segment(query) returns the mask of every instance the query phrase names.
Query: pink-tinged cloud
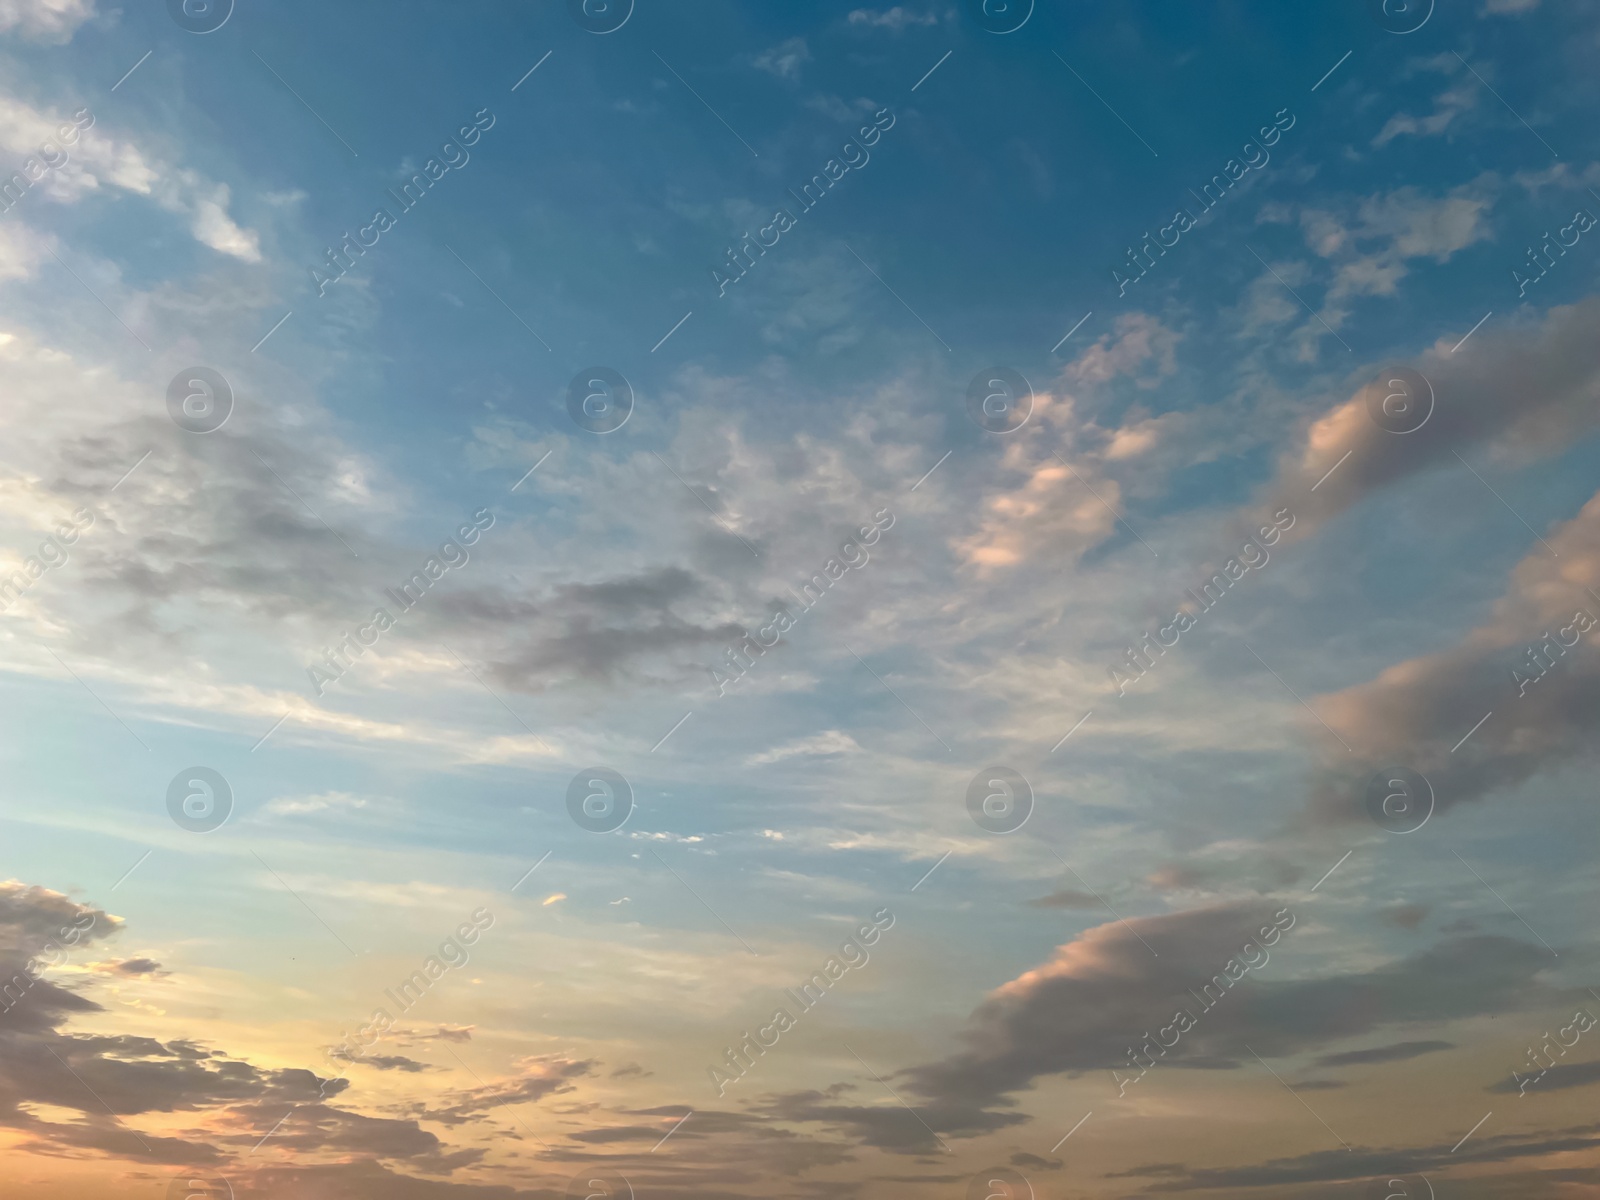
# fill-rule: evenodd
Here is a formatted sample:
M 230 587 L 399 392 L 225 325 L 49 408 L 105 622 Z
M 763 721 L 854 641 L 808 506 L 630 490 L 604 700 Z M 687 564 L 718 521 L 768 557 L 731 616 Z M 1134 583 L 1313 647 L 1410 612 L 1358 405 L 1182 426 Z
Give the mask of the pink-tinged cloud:
M 1315 700 L 1316 711 L 1355 749 L 1360 763 L 1334 763 L 1319 782 L 1313 800 L 1314 815 L 1327 821 L 1362 817 L 1367 777 L 1378 767 L 1400 766 L 1421 772 L 1430 781 L 1438 810 L 1514 787 L 1537 774 L 1592 760 L 1600 750 L 1593 733 L 1600 711 L 1600 539 L 1600 496 L 1597 492 L 1574 518 L 1555 529 L 1514 568 L 1505 592 L 1486 621 L 1448 649 L 1395 664 L 1370 681 Z
M 1456 456 L 1477 448 L 1480 460 L 1489 453 L 1479 444 L 1492 441 L 1492 454 L 1520 461 L 1558 450 L 1569 441 L 1600 426 L 1600 296 L 1551 310 L 1538 327 L 1498 331 L 1492 321 L 1452 353 L 1456 340 L 1442 341 L 1411 364 L 1432 385 L 1433 409 L 1425 424 L 1409 433 L 1393 433 L 1372 418 L 1371 408 L 1400 391 L 1387 383 L 1394 373 L 1375 369 L 1372 381 L 1314 421 L 1280 461 L 1270 495 L 1273 510 L 1287 505 L 1300 519 L 1290 538 L 1304 538 L 1330 519 L 1386 488 L 1439 466 L 1460 469 Z

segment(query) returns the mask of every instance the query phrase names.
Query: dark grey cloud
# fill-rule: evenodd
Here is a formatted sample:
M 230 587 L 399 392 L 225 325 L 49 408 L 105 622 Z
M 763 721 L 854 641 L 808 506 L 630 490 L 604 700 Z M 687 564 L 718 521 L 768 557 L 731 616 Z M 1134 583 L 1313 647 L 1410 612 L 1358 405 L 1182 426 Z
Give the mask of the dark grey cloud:
M 489 496 L 497 521 L 415 607 L 404 614 L 386 593 L 421 569 L 472 512 L 427 514 L 439 526 L 433 541 L 415 541 L 374 496 L 401 491 L 333 436 L 305 428 L 244 427 L 237 419 L 201 440 L 179 432 L 164 418 L 138 417 L 41 442 L 33 487 L 64 505 L 91 508 L 96 522 L 71 549 L 71 559 L 51 595 L 81 657 L 169 670 L 175 657 L 194 656 L 204 643 L 225 658 L 222 633 L 212 619 L 220 609 L 230 612 L 233 654 L 244 628 L 287 649 L 297 666 L 284 681 L 300 687 L 305 666 L 382 606 L 403 623 L 402 636 L 425 638 L 447 626 L 507 689 L 537 694 L 558 686 L 651 682 L 681 686 L 743 631 L 727 620 L 723 589 L 687 566 L 699 556 L 692 547 L 653 547 L 655 562 L 618 568 L 533 565 L 520 575 L 510 552 L 517 534 L 513 510 Z M 114 494 L 109 490 L 148 449 L 154 451 Z
M 1028 1167 L 1047 1170 L 1060 1170 L 1064 1164 L 1064 1160 L 1058 1159 L 1047 1159 L 1031 1153 L 1023 1152 L 1016 1152 L 1011 1155 L 1009 1162 L 1013 1167 Z
M 326 1101 L 350 1091 L 348 1079 L 322 1079 L 307 1069 L 261 1067 L 193 1041 L 108 1032 L 65 1032 L 68 1019 L 105 1018 L 107 1010 L 94 1000 L 41 978 L 34 982 L 28 969 L 55 962 L 68 930 L 82 931 L 65 949 L 69 957 L 117 935 L 123 923 L 106 912 L 47 889 L 11 881 L 0 883 L 0 980 L 29 981 L 0 1015 L 0 1126 L 20 1133 L 32 1151 L 43 1154 L 91 1152 L 149 1163 L 205 1165 L 225 1158 L 219 1147 L 253 1147 L 269 1130 L 279 1145 L 299 1151 L 406 1160 L 431 1173 L 445 1173 L 476 1158 L 480 1151 L 450 1151 L 414 1120 L 370 1116 L 341 1109 Z M 129 1119 L 156 1114 L 196 1114 L 205 1133 L 195 1137 L 151 1134 Z M 145 976 L 156 968 L 149 959 L 112 960 L 123 975 Z M 40 1107 L 74 1112 L 72 1122 L 49 1120 L 37 1115 Z
M 1044 896 L 1029 899 L 1026 903 L 1031 907 L 1073 909 L 1094 909 L 1100 906 L 1100 900 L 1092 894 L 1065 888 L 1060 888 Z
M 1299 519 L 1290 537 L 1305 537 L 1319 525 L 1384 488 L 1440 466 L 1460 470 L 1454 453 L 1491 439 L 1499 453 L 1530 457 L 1558 449 L 1600 425 L 1600 297 L 1590 297 L 1570 306 L 1551 308 L 1539 326 L 1482 329 L 1455 354 L 1446 345 L 1434 348 L 1411 363 L 1433 385 L 1434 413 L 1420 429 L 1399 436 L 1379 426 L 1367 413 L 1375 385 L 1364 386 L 1310 425 L 1302 439 L 1283 457 L 1269 495 L 1272 510 L 1287 506 Z M 1351 457 L 1313 493 L 1310 488 L 1348 452 Z M 1380 402 L 1391 393 L 1385 385 L 1375 394 Z
M 679 682 L 719 659 L 721 649 L 743 636 L 743 626 L 708 616 L 716 602 L 707 583 L 680 566 L 666 566 L 614 578 L 555 587 L 523 595 L 481 589 L 442 596 L 438 608 L 446 621 L 467 626 L 493 679 L 510 690 L 537 694 L 564 683 L 611 684 L 623 681 Z
M 441 1070 L 438 1066 L 422 1062 L 400 1055 L 350 1055 L 338 1049 L 329 1051 L 329 1057 L 356 1065 L 360 1065 L 383 1071 L 399 1071 L 405 1073 L 416 1073 Z
M 1403 1042 L 1322 1056 L 1315 1061 L 1315 1066 L 1328 1068 L 1341 1066 L 1401 1061 L 1426 1054 L 1455 1048 L 1453 1043 L 1433 1040 Z
M 1365 971 L 1286 980 L 1272 958 L 1303 964 L 1291 925 L 1265 953 L 1241 948 L 1264 941 L 1259 930 L 1273 927 L 1275 908 L 1250 901 L 1102 925 L 1059 948 L 1052 960 L 997 989 L 971 1016 L 960 1038 L 965 1047 L 942 1060 L 901 1071 L 909 1091 L 928 1100 L 930 1109 L 1007 1107 L 1010 1095 L 1028 1089 L 1040 1077 L 1105 1069 L 1131 1076 L 1129 1051 L 1159 1046 L 1166 1031 L 1169 1050 L 1156 1058 L 1161 1068 L 1230 1069 L 1250 1061 L 1244 1042 L 1266 1058 L 1289 1056 L 1378 1029 L 1520 1010 L 1548 994 L 1536 977 L 1548 962 L 1548 950 L 1511 939 L 1485 936 L 1455 939 Z M 1259 962 L 1230 989 L 1226 963 Z M 1193 1018 L 1187 1031 L 1172 1026 L 1179 1011 Z M 936 1129 L 964 1128 L 930 1121 Z
M 521 1061 L 517 1074 L 504 1079 L 446 1093 L 441 1104 L 417 1103 L 406 1109 L 415 1119 L 455 1126 L 484 1120 L 493 1110 L 538 1101 L 549 1095 L 561 1094 L 575 1090 L 572 1081 L 592 1074 L 599 1064 L 593 1060 L 575 1060 L 554 1056 L 538 1056 Z
M 1600 1082 L 1600 1060 L 1581 1063 L 1560 1064 L 1546 1069 L 1537 1079 L 1537 1083 L 1526 1087 L 1513 1079 L 1502 1080 L 1486 1090 L 1496 1093 L 1515 1093 L 1524 1092 L 1528 1095 L 1536 1095 L 1544 1091 L 1581 1087 Z
M 1430 781 L 1437 810 L 1509 790 L 1540 773 L 1595 760 L 1600 748 L 1592 733 L 1600 721 L 1600 660 L 1590 645 L 1600 633 L 1600 501 L 1598 492 L 1576 515 L 1530 548 L 1486 620 L 1450 647 L 1388 667 L 1374 679 L 1316 699 L 1316 711 L 1356 752 L 1332 761 L 1314 784 L 1310 810 L 1313 819 L 1326 822 L 1366 820 L 1365 789 L 1377 769 L 1399 765 L 1419 772 Z M 1530 664 L 1529 650 L 1544 647 L 1537 665 Z
M 917 1104 L 915 1112 L 903 1107 L 841 1103 L 837 1084 L 827 1091 L 803 1091 L 763 1097 L 751 1110 L 763 1115 L 797 1123 L 814 1123 L 846 1133 L 868 1146 L 900 1153 L 943 1157 L 947 1151 L 938 1134 L 970 1135 L 991 1132 L 1026 1122 L 1029 1118 L 1020 1113 L 987 1111 L 977 1103 L 959 1099 Z M 994 1100 L 995 1106 L 1002 1106 L 1004 1101 Z
M 137 957 L 98 964 L 98 968 L 123 976 L 136 976 L 164 974 L 158 962 L 147 957 Z
M 506 1185 L 473 1184 L 417 1178 L 400 1173 L 383 1164 L 371 1160 L 349 1163 L 271 1166 L 246 1177 L 232 1180 L 236 1200 L 274 1200 L 283 1196 L 336 1197 L 340 1200 L 565 1200 L 565 1188 L 544 1186 L 525 1188 Z
M 1143 1185 L 1147 1193 L 1162 1193 L 1213 1189 L 1225 1192 L 1248 1188 L 1273 1188 L 1279 1191 L 1267 1194 L 1294 1195 L 1305 1185 L 1427 1174 L 1473 1163 L 1503 1162 L 1591 1151 L 1600 1146 L 1600 1125 L 1592 1124 L 1534 1133 L 1480 1136 L 1455 1151 L 1453 1143 L 1443 1142 L 1419 1148 L 1357 1148 L 1322 1151 L 1243 1167 L 1195 1168 L 1169 1163 L 1154 1164 L 1112 1174 L 1106 1178 L 1145 1178 L 1157 1180 Z M 1516 1194 L 1493 1192 L 1493 1196 Z

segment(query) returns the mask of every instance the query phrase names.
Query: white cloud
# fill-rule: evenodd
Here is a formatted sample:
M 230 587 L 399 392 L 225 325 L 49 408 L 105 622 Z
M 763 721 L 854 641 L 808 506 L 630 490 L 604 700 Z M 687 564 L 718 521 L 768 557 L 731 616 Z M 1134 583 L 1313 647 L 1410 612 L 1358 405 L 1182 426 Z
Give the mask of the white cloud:
M 15 279 L 31 278 L 40 262 L 48 255 L 55 244 L 54 237 L 41 234 L 13 219 L 0 222 L 0 282 Z
M 333 808 L 345 809 L 366 807 L 367 802 L 365 798 L 340 791 L 331 791 L 312 795 L 279 797 L 269 802 L 262 811 L 274 815 L 301 815 Z
M 899 32 L 910 26 L 932 26 L 937 24 L 939 19 L 937 15 L 932 13 L 914 13 L 902 6 L 897 5 L 885 11 L 860 9 L 852 11 L 848 17 L 849 24 L 888 29 Z
M 1410 186 L 1363 197 L 1351 208 L 1348 199 L 1333 208 L 1306 208 L 1298 214 L 1305 243 L 1314 254 L 1335 264 L 1333 278 L 1327 289 L 1323 317 L 1338 330 L 1349 309 L 1339 303 L 1352 296 L 1396 294 L 1397 286 L 1409 273 L 1411 259 L 1430 259 L 1441 264 L 1466 247 L 1493 237 L 1488 218 L 1499 179 L 1489 173 L 1437 197 Z M 1247 332 L 1295 315 L 1284 305 L 1282 293 L 1259 280 L 1251 296 Z M 1311 281 L 1299 265 L 1274 265 L 1291 287 Z M 1287 219 L 1286 214 L 1274 213 L 1274 219 Z
M 790 38 L 752 59 L 752 65 L 779 78 L 798 81 L 801 65 L 811 59 L 805 38 Z
M 71 114 L 39 109 L 15 97 L 0 95 L 0 149 L 11 162 L 8 166 L 0 159 L 0 179 L 24 170 L 25 164 L 58 162 L 24 192 L 18 206 L 40 200 L 71 204 L 107 186 L 150 198 L 164 210 L 187 218 L 190 233 L 202 244 L 251 264 L 262 260 L 258 233 L 241 228 L 229 215 L 230 189 L 190 169 L 180 168 L 153 158 L 132 141 L 116 137 L 97 125 L 92 110 L 82 108 Z
M 35 40 L 59 43 L 69 41 L 76 29 L 95 14 L 94 0 L 0 0 L 0 33 L 15 32 L 21 36 Z
M 1476 106 L 1481 85 L 1476 79 L 1464 74 L 1460 79 L 1435 97 L 1433 112 L 1421 117 L 1402 112 L 1395 114 L 1373 139 L 1372 146 L 1382 146 L 1400 136 L 1435 136 L 1445 133 L 1461 115 Z M 1457 68 L 1453 56 L 1441 56 L 1415 65 L 1419 69 L 1453 72 Z
M 797 756 L 834 755 L 859 751 L 861 747 L 851 736 L 838 730 L 827 730 L 813 736 L 796 740 L 750 757 L 746 760 L 749 765 L 761 765 L 773 763 Z M 782 837 L 767 830 L 768 835 Z

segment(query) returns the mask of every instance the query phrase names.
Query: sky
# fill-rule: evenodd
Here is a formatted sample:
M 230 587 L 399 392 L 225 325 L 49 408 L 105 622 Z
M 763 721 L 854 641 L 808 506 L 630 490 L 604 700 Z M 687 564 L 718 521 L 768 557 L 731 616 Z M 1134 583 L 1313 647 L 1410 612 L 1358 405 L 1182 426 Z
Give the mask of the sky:
M 8 1197 L 368 1200 L 1097 1200 L 1138 1196 L 1578 1199 L 1600 1187 L 1600 984 L 1593 786 L 1600 707 L 1600 80 L 1600 7 L 1588 0 L 1068 5 L 1053 0 L 511 3 L 0 0 L 0 855 L 0 1152 Z

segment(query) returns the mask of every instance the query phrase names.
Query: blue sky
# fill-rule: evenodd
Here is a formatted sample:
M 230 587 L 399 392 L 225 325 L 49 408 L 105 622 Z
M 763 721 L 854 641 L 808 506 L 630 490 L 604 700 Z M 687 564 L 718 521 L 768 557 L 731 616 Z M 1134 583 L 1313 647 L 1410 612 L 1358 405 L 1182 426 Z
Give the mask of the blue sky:
M 1594 7 L 1527 0 L 1443 4 L 1407 33 L 1394 5 L 1037 6 L 1013 32 L 990 32 L 973 4 L 642 4 L 611 33 L 586 30 L 565 5 L 238 5 L 214 32 L 189 32 L 163 6 L 0 0 L 0 173 L 27 179 L 0 220 L 0 358 L 6 369 L 0 696 L 8 719 L 0 968 L 31 983 L 0 1014 L 0 1146 L 22 1197 L 152 1194 L 177 1177 L 223 1178 L 236 1196 L 536 1197 L 611 1195 L 934 1197 L 1013 1170 L 1008 1195 L 1331 1195 L 1397 1175 L 1480 1196 L 1576 1197 L 1594 1184 L 1596 1129 L 1579 1104 L 1599 1079 L 1586 1038 L 1519 1096 L 1510 1072 L 1594 998 L 1592 738 L 1600 676 L 1583 612 L 1600 618 L 1596 302 L 1600 169 L 1592 142 Z M 1295 917 L 1280 946 L 1131 1089 L 1111 1074 L 1280 912 Z M 894 925 L 730 1087 L 708 1072 L 881 911 Z M 1427 777 L 1434 805 L 1420 830 L 1387 832 L 1363 808 L 1369 782 L 1401 768 Z M 619 829 L 591 833 L 568 813 L 568 788 L 601 767 L 627 779 L 634 807 Z M 998 766 L 1027 780 L 1032 813 L 1006 834 L 979 827 L 965 797 Z M 568 415 L 569 385 L 617 371 L 634 396 L 627 423 L 598 434 Z M 968 389 L 1001 368 L 1029 382 L 1026 422 L 994 433 L 968 416 Z M 180 427 L 166 397 L 200 366 L 227 380 L 233 407 L 210 433 Z M 226 820 L 196 833 L 168 811 L 197 766 L 228 781 Z M 428 993 L 355 1057 L 329 1055 L 419 970 Z M 1376 417 L 1399 367 L 1427 381 L 1429 420 L 1403 434 Z M 726 686 L 727 653 L 787 605 L 794 624 Z M 312 275 L 383 207 L 388 225 L 335 283 Z M 712 274 L 782 208 L 789 221 L 735 284 Z M 492 917 L 464 965 L 425 972 L 475 911 Z M 318 688 L 325 650 L 361 629 L 372 641 Z M 28 561 L 63 520 L 84 525 L 48 569 Z M 93 915 L 89 935 L 58 954 L 59 922 Z M 808 209 L 790 191 L 831 173 L 835 185 Z M 409 210 L 393 194 L 420 173 L 434 183 Z M 385 593 L 421 574 L 412 609 Z M 1208 212 L 1195 192 L 1237 178 Z

